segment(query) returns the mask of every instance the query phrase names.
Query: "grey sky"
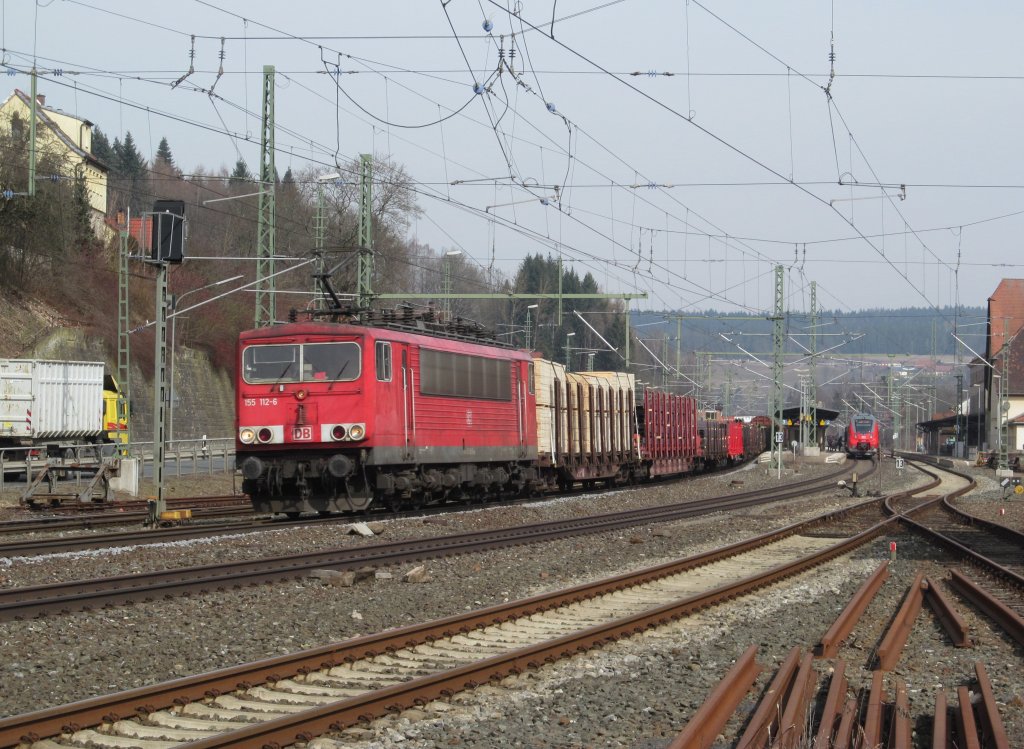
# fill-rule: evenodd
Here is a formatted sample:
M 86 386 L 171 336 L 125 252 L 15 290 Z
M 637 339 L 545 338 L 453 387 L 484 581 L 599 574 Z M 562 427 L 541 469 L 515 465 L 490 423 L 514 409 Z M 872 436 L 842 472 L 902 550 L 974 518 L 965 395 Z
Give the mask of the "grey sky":
M 48 104 L 90 119 L 112 138 L 130 130 L 147 158 L 166 135 L 181 168 L 230 169 L 240 155 L 258 169 L 262 65 L 276 66 L 277 170 L 333 167 L 367 151 L 395 159 L 416 180 L 424 213 L 412 231 L 436 249 L 459 247 L 477 263 L 511 272 L 526 253 L 561 253 L 581 274 L 589 270 L 608 291 L 649 293 L 634 309 L 691 308 L 766 310 L 772 306 L 772 265 L 786 263 L 788 307 L 806 310 L 809 281 L 817 281 L 819 307 L 846 309 L 887 306 L 983 305 L 1002 277 L 1021 277 L 1018 237 L 1024 232 L 1021 121 L 1023 75 L 1018 54 L 1024 9 L 1019 3 L 885 2 L 837 3 L 813 2 L 521 1 L 514 6 L 474 0 L 341 3 L 183 2 L 174 5 L 104 0 L 3 0 L 1 21 L 7 89 L 27 88 L 34 55 Z M 171 89 L 189 67 L 190 35 L 195 35 L 195 72 Z M 513 67 L 498 73 L 499 47 L 508 61 L 515 33 Z M 828 104 L 830 38 L 834 35 L 836 60 Z M 217 78 L 222 36 L 224 74 Z

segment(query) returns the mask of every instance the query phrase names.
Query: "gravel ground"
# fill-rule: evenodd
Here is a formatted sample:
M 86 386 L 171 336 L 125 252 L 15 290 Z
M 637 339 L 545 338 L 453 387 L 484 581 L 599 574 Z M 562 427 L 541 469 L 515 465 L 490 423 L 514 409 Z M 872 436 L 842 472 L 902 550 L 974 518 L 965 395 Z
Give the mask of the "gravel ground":
M 835 489 L 811 500 L 678 522 L 667 526 L 669 536 L 654 536 L 647 527 L 522 548 L 428 561 L 432 581 L 421 585 L 399 582 L 404 569 L 393 569 L 394 579 L 369 581 L 352 588 L 337 588 L 309 579 L 33 621 L 0 623 L 0 645 L 9 656 L 0 663 L 0 715 L 10 715 L 309 647 L 526 596 L 681 557 L 850 503 L 849 494 Z M 424 710 L 421 719 L 389 718 L 347 733 L 343 743 L 369 747 L 514 746 L 665 746 L 745 647 L 758 643 L 761 663 L 774 664 L 795 644 L 812 645 L 866 575 L 888 554 L 888 539 L 880 539 L 841 564 L 828 566 L 756 596 L 749 596 L 658 633 L 647 635 L 456 698 L 447 711 Z M 4 585 L 25 585 L 365 543 L 340 528 L 314 527 L 206 541 L 0 561 Z M 949 649 L 930 615 L 920 617 L 904 660 L 915 708 L 932 700 L 936 683 L 954 686 L 969 681 L 974 660 L 986 662 L 1013 736 L 1024 737 L 1021 662 L 1024 653 L 962 608 L 977 635 L 978 648 L 960 651 Z M 658 484 L 579 499 L 550 501 L 526 506 L 489 508 L 437 517 L 387 522 L 384 539 L 487 528 L 727 493 L 732 479 L 740 478 L 745 489 L 778 483 L 761 468 L 751 467 L 738 474 L 706 476 L 678 484 Z M 917 570 L 943 554 L 911 538 L 899 538 L 900 557 L 870 619 L 879 622 L 892 614 Z M 890 461 L 882 461 L 883 476 L 866 480 L 866 489 L 891 491 L 922 478 L 916 471 L 897 472 Z M 1022 527 L 1021 504 L 1001 503 L 996 482 L 964 503 L 997 514 L 1000 503 Z M 865 664 L 878 635 L 858 632 L 844 654 L 856 670 Z M 798 478 L 833 470 L 819 465 L 804 465 Z M 817 601 L 824 590 L 839 604 Z

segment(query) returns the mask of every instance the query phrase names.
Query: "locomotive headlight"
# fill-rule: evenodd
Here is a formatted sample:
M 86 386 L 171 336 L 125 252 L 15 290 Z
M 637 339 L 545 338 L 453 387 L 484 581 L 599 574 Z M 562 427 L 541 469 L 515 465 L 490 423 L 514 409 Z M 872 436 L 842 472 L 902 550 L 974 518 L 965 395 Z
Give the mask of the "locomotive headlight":
M 295 398 L 300 401 L 305 399 L 308 395 L 307 391 L 303 389 L 300 389 L 295 392 Z
M 334 440 L 339 441 L 345 439 L 347 433 L 344 425 L 337 424 L 333 427 L 331 431 L 331 435 Z
M 265 443 L 270 442 L 273 437 L 273 433 L 271 429 L 267 427 L 261 427 L 257 433 L 257 438 L 261 443 Z
M 349 436 L 351 440 L 360 440 L 364 438 L 365 434 L 365 428 L 363 424 L 352 424 L 349 430 Z
M 256 438 L 256 432 L 251 428 L 246 427 L 239 430 L 239 440 L 244 444 L 252 444 Z

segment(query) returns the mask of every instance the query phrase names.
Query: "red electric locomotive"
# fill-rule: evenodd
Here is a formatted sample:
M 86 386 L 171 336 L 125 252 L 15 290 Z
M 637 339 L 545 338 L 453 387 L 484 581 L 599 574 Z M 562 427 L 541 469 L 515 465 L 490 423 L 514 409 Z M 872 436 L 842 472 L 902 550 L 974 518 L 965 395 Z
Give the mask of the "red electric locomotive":
M 533 362 L 527 352 L 465 340 L 362 325 L 314 321 L 261 328 L 243 333 L 239 340 L 237 399 L 237 460 L 243 476 L 243 487 L 258 512 L 333 512 L 365 509 L 376 499 L 396 507 L 404 499 L 412 504 L 470 490 L 509 489 L 520 491 L 533 479 L 537 454 Z
M 866 413 L 858 413 L 852 417 L 847 427 L 845 438 L 847 456 L 851 458 L 873 458 L 879 454 L 879 421 L 873 416 Z

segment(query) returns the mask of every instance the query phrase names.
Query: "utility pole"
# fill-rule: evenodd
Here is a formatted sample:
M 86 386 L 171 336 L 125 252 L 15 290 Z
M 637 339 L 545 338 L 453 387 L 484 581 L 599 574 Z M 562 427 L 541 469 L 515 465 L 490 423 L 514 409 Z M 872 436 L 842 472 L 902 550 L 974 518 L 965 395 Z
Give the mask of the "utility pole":
M 124 213 L 118 212 L 119 236 L 118 312 L 118 363 L 117 367 L 119 388 L 118 401 L 118 424 L 123 413 L 125 420 L 124 440 L 130 443 L 131 437 L 129 405 L 131 401 L 130 396 L 130 337 L 128 333 L 130 328 L 129 277 L 129 247 L 130 207 Z
M 677 316 L 676 321 L 676 341 L 675 364 L 676 371 L 681 373 L 681 346 L 682 318 Z
M 732 384 L 732 372 L 731 370 L 727 372 L 727 382 L 724 397 L 724 403 L 723 414 L 728 418 L 732 412 L 731 408 Z
M 29 196 L 35 196 L 36 186 L 36 161 L 37 157 L 36 140 L 37 96 L 37 71 L 34 63 L 31 73 L 30 129 L 29 140 L 29 162 L 28 185 L 27 191 Z
M 263 68 L 263 82 L 260 180 L 257 247 L 255 328 L 273 325 L 276 319 L 276 287 L 275 270 L 276 213 L 275 194 L 276 180 L 274 134 L 275 130 L 274 111 L 274 93 L 275 67 L 266 64 Z
M 563 292 L 562 259 L 561 253 L 559 253 L 558 262 L 558 293 L 557 316 L 557 326 L 561 328 L 563 320 L 562 293 Z M 627 342 L 628 340 L 628 332 L 627 334 Z M 628 352 L 627 354 L 627 361 L 628 359 Z
M 358 305 L 361 310 L 369 309 L 374 295 L 372 290 L 374 269 L 374 256 L 372 246 L 372 163 L 373 159 L 371 154 L 360 154 L 360 192 L 358 248 L 358 268 L 357 291 Z
M 892 447 L 893 455 L 899 448 L 899 436 L 901 428 L 901 413 L 902 407 L 901 402 L 899 378 L 896 378 L 893 389 L 893 400 L 892 405 L 894 422 Z
M 773 323 L 773 378 L 771 396 L 770 412 L 769 416 L 772 420 L 773 432 L 781 433 L 782 427 L 781 413 L 782 407 L 784 325 L 784 268 L 781 264 L 775 267 L 775 286 Z M 781 479 L 782 449 L 782 443 L 777 441 L 777 437 L 773 434 L 774 445 L 778 448 L 775 461 Z
M 805 416 L 807 407 L 807 389 L 808 381 L 806 375 L 800 375 L 800 385 L 799 426 L 799 437 L 800 445 L 804 447 L 807 445 L 807 425 Z
M 810 309 L 811 313 L 810 320 L 811 325 L 810 346 L 810 360 L 809 367 L 810 371 L 809 390 L 808 394 L 811 422 L 813 426 L 808 433 L 809 439 L 804 444 L 805 448 L 811 446 L 818 447 L 818 427 L 816 381 L 817 328 L 818 324 L 818 319 L 816 299 L 816 282 L 812 281 L 810 287 Z
M 167 262 L 163 260 L 154 261 L 156 274 L 155 326 L 154 387 L 153 446 L 153 479 L 155 490 L 155 507 L 150 521 L 155 524 L 166 509 L 166 502 L 164 498 L 165 432 L 165 411 L 167 404 L 167 352 L 166 341 L 167 319 Z
M 959 368 L 959 356 L 957 356 L 957 361 L 958 371 L 956 377 L 956 387 L 957 391 L 956 400 L 956 408 L 955 412 L 956 416 L 955 430 L 956 438 L 956 445 L 955 449 L 959 458 L 961 440 L 963 435 L 962 419 L 963 417 L 963 375 Z
M 153 222 L 153 245 L 149 262 L 154 265 L 156 276 L 155 325 L 153 445 L 153 480 L 156 492 L 155 501 L 151 505 L 150 523 L 155 525 L 166 508 L 163 479 L 165 466 L 166 416 L 168 403 L 166 334 L 168 313 L 167 266 L 171 263 L 181 263 L 184 256 L 184 203 L 179 201 L 156 201 L 153 212 L 148 214 Z
M 1012 472 L 1009 468 L 1008 457 L 1008 449 L 1009 437 L 1007 420 L 1010 403 L 1006 396 L 1008 388 L 1010 353 L 1010 340 L 1008 336 L 1007 321 L 1004 317 L 1003 345 L 1001 351 L 1001 376 L 999 380 L 999 387 L 998 406 L 996 410 L 999 428 L 999 452 L 997 477 L 1012 477 Z

